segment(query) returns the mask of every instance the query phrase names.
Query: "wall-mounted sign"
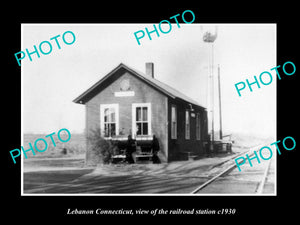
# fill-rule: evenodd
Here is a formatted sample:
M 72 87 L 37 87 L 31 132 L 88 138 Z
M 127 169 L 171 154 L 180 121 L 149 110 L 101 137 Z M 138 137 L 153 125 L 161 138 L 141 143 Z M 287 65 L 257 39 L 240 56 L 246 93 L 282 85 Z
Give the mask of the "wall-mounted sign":
M 122 91 L 118 92 L 114 92 L 114 96 L 117 97 L 130 97 L 135 96 L 135 92 L 133 91 Z

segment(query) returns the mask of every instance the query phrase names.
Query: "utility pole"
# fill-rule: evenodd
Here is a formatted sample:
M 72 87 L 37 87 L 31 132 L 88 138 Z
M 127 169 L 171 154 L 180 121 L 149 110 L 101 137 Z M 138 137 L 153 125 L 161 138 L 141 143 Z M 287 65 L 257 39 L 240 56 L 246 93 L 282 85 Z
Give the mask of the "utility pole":
M 220 77 L 220 67 L 218 64 L 218 84 L 219 100 L 219 110 L 220 126 L 220 130 L 219 132 L 220 138 L 221 141 L 223 136 L 222 133 L 222 118 L 221 103 L 221 92 Z
M 210 72 L 209 77 L 211 80 L 211 126 L 212 124 L 211 133 L 211 144 L 210 148 L 213 152 L 214 150 L 214 75 L 213 77 L 214 62 L 213 57 L 214 59 L 214 46 L 213 44 L 217 37 L 217 27 L 215 27 L 214 32 L 210 31 L 206 31 L 203 35 L 203 41 L 209 44 L 211 44 L 211 59 L 209 63 L 209 70 Z
M 213 74 L 214 66 L 214 62 L 213 58 L 214 58 L 213 42 L 212 41 L 211 48 L 212 46 L 212 51 L 211 56 L 212 54 L 211 61 L 211 88 L 212 86 L 211 94 L 212 104 L 211 109 L 212 119 L 211 123 L 212 121 L 212 146 L 213 146 L 215 138 L 214 137 L 214 72 Z

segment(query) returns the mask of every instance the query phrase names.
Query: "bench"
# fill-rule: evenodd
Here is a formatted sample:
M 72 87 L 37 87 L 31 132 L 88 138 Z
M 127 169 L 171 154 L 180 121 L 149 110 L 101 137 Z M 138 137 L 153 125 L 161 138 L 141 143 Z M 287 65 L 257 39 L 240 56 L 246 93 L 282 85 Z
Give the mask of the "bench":
M 148 163 L 152 162 L 152 160 L 153 154 L 137 154 L 136 156 L 135 154 L 136 163 L 141 162 L 150 162 Z
M 140 162 L 144 162 L 146 161 L 151 162 L 152 160 L 153 155 L 152 153 L 152 149 L 146 148 L 146 149 L 140 146 L 137 146 L 137 150 L 135 156 L 135 160 L 137 163 Z
M 125 162 L 126 156 L 127 155 L 120 154 L 118 155 L 116 155 L 112 156 L 112 163 Z

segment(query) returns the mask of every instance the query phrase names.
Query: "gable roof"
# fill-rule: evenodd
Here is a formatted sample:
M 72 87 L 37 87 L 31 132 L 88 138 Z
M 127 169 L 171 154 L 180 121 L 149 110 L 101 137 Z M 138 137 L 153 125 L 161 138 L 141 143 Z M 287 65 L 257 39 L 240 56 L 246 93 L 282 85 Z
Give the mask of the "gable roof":
M 187 102 L 198 106 L 202 108 L 204 108 L 204 107 L 194 100 L 166 84 L 141 72 L 131 68 L 128 66 L 122 63 L 119 64 L 119 65 L 105 76 L 84 92 L 76 98 L 72 102 L 83 104 L 89 100 L 97 94 L 102 90 L 108 85 L 109 85 L 110 81 L 113 76 L 117 76 L 124 73 L 124 71 L 128 71 L 129 72 L 133 75 L 139 78 L 143 81 L 161 92 L 167 96 L 172 98 L 174 99 L 178 98 Z

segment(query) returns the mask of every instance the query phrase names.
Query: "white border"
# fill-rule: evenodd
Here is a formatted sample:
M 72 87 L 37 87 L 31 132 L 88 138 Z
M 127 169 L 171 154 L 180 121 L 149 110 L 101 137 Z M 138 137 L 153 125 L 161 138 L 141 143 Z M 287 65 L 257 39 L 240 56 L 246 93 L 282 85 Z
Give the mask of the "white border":
M 20 149 L 22 145 L 23 146 L 24 139 L 23 124 L 23 117 L 24 97 L 23 80 L 24 66 L 25 65 L 21 64 L 21 144 Z M 24 195 L 24 184 L 23 182 L 24 178 L 24 174 L 23 170 L 24 166 L 23 159 L 23 154 L 21 153 L 21 188 L 21 196 L 26 195 L 25 193 Z M 21 25 L 21 49 L 24 49 L 23 38 L 24 27 L 22 23 Z M 20 150 L 21 152 L 21 149 Z
M 67 193 L 61 194 L 38 194 L 34 193 L 32 194 L 28 193 L 24 193 L 23 185 L 24 187 L 23 178 L 24 180 L 23 171 L 23 167 L 24 165 L 23 160 L 23 156 L 21 156 L 21 196 L 188 196 L 192 197 L 199 196 L 277 196 L 277 154 L 273 154 L 275 155 L 274 161 L 275 159 L 275 177 L 274 184 L 275 188 L 274 193 L 270 194 L 245 194 L 243 193 L 227 194 L 177 194 L 179 193 L 173 194 L 167 194 L 169 193 L 163 194 L 99 194 L 95 193 L 91 194 L 86 194 L 82 193 L 78 194 L 71 194 Z M 117 26 L 121 25 L 125 26 L 136 25 L 142 25 L 138 23 L 122 24 L 117 23 L 113 24 L 106 23 L 102 24 L 80 23 L 63 23 L 59 24 L 51 23 L 38 23 L 40 24 L 32 23 L 21 23 L 21 49 L 23 49 L 23 37 L 24 25 L 38 26 L 45 25 L 52 26 L 50 25 L 57 26 L 72 26 L 76 25 L 93 26 L 97 25 L 102 26 Z M 250 26 L 254 25 L 261 26 L 271 25 L 275 26 L 275 52 L 276 50 L 275 56 L 276 66 L 277 64 L 277 23 L 228 23 L 224 24 L 212 23 L 194 23 L 192 24 L 181 24 L 181 26 L 209 25 L 220 26 L 224 26 L 229 25 L 227 26 L 237 25 Z M 23 79 L 24 63 L 21 67 L 21 144 L 23 147 L 23 105 Z M 274 134 L 277 140 L 277 128 Z M 277 108 L 277 101 L 276 103 L 276 110 Z M 150 23 L 143 23 L 146 24 L 152 24 Z M 277 94 L 277 88 L 276 90 L 276 96 Z M 277 109 L 275 113 L 277 114 Z

